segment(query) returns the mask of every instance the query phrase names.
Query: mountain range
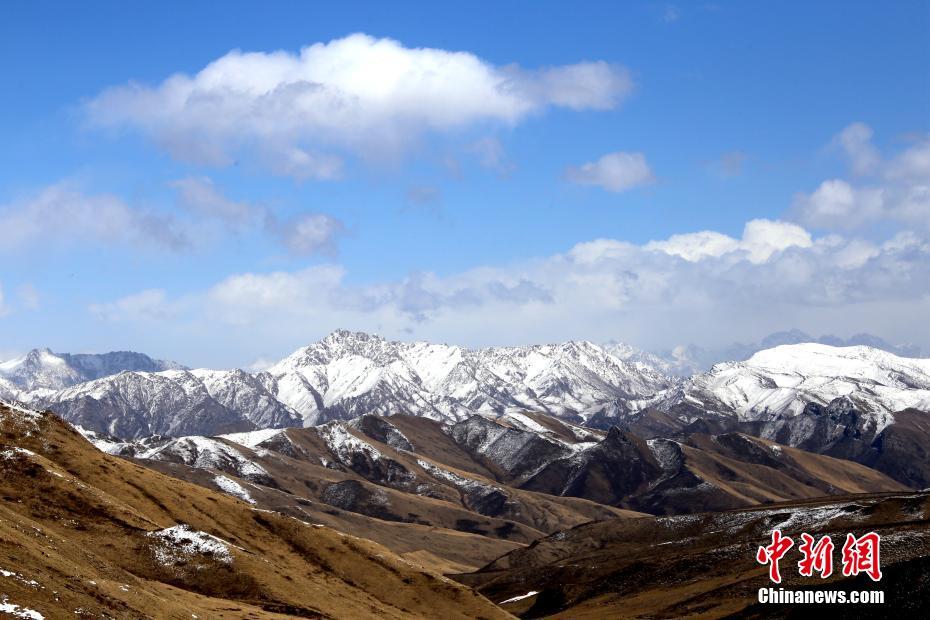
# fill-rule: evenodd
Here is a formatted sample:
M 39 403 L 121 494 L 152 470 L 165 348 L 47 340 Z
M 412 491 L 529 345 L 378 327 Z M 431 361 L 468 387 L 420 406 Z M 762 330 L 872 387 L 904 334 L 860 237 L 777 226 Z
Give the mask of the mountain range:
M 868 525 L 885 536 L 891 592 L 925 591 L 917 576 L 925 569 L 927 496 L 930 475 L 930 360 L 902 357 L 876 347 L 809 343 L 777 345 L 686 378 L 667 375 L 653 358 L 630 347 L 585 342 L 478 349 L 395 341 L 339 330 L 261 371 L 189 369 L 136 354 L 109 354 L 106 362 L 39 351 L 1 367 L 0 466 L 5 505 L 0 512 L 0 574 L 8 587 L 0 604 L 26 610 L 62 607 L 136 618 L 147 607 L 194 610 L 203 617 L 425 617 L 436 609 L 460 609 L 461 617 L 638 616 L 764 614 L 750 605 L 765 569 L 753 563 L 752 544 L 773 527 L 822 533 Z M 38 554 L 22 548 L 30 527 L 49 537 L 54 553 Z M 79 574 L 92 575 L 91 585 L 71 586 Z M 840 580 L 835 588 L 861 587 L 860 582 Z M 710 576 L 693 586 L 698 569 Z
M 480 414 L 540 413 L 601 430 L 658 419 L 647 414 L 654 411 L 665 413 L 671 427 L 656 430 L 659 437 L 701 420 L 722 430 L 746 432 L 793 446 L 874 464 L 891 445 L 900 448 L 902 441 L 886 442 L 891 435 L 903 435 L 909 445 L 923 437 L 922 417 L 900 412 L 930 410 L 930 360 L 904 358 L 870 346 L 838 347 L 812 343 L 779 346 L 756 353 L 747 360 L 726 362 L 686 379 L 664 375 L 647 355 L 619 345 L 601 346 L 582 341 L 550 345 L 472 349 L 439 344 L 395 342 L 362 333 L 336 331 L 317 343 L 302 348 L 264 371 L 188 369 L 139 354 L 117 353 L 95 357 L 59 355 L 37 350 L 21 359 L 1 364 L 0 396 L 51 409 L 81 427 L 128 440 L 154 436 L 215 435 L 259 429 L 310 426 L 367 415 L 407 414 L 453 424 Z M 925 478 L 921 474 L 908 477 L 908 484 Z

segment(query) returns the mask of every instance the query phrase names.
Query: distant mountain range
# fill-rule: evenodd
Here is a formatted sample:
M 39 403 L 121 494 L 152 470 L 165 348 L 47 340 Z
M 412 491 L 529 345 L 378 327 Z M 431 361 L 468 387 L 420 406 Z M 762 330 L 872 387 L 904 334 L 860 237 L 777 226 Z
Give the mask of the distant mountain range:
M 336 331 L 317 343 L 305 347 L 263 372 L 172 369 L 157 371 L 130 370 L 76 384 L 70 379 L 76 375 L 61 357 L 44 352 L 24 358 L 38 363 L 7 363 L 7 373 L 6 396 L 51 409 L 81 426 L 120 437 L 135 438 L 156 434 L 179 435 L 210 435 L 272 427 L 305 426 L 352 418 L 369 413 L 386 415 L 404 413 L 440 420 L 462 420 L 477 412 L 540 411 L 580 422 L 594 414 L 607 402 L 645 399 L 675 384 L 675 380 L 642 363 L 622 360 L 597 345 L 586 342 L 471 350 L 457 346 L 396 342 L 363 333 Z
M 314 425 L 366 415 L 408 414 L 454 424 L 477 414 L 542 413 L 573 423 L 606 429 L 646 410 L 663 411 L 686 423 L 702 418 L 766 425 L 771 436 L 803 419 L 817 406 L 825 408 L 840 397 L 861 414 L 859 432 L 876 436 L 894 421 L 895 413 L 907 409 L 930 410 L 930 360 L 906 358 L 869 346 L 838 347 L 813 343 L 782 345 L 755 353 L 748 360 L 726 362 L 686 379 L 670 376 L 655 356 L 620 344 L 601 346 L 585 341 L 546 345 L 472 349 L 440 344 L 396 342 L 368 334 L 339 330 L 283 359 L 265 371 L 191 369 L 136 353 L 111 353 L 97 356 L 57 354 L 37 349 L 22 358 L 0 364 L 0 396 L 49 408 L 84 428 L 127 439 L 154 435 L 211 435 L 260 429 Z M 788 444 L 796 445 L 805 433 L 796 428 Z
M 395 342 L 363 333 L 337 331 L 262 371 L 188 369 L 135 354 L 109 354 L 96 360 L 38 351 L 4 365 L 0 397 L 29 403 L 0 403 L 0 484 L 11 508 L 1 522 L 0 558 L 25 584 L 14 592 L 20 605 L 48 606 L 42 591 L 24 587 L 39 577 L 66 593 L 74 607 L 94 605 L 89 596 L 74 594 L 48 565 L 77 565 L 87 575 L 104 566 L 111 584 L 106 604 L 136 610 L 147 604 L 125 594 L 166 581 L 182 592 L 176 602 L 212 615 L 204 600 L 242 611 L 257 600 L 267 610 L 358 618 L 360 608 L 333 602 L 377 591 L 382 605 L 406 604 L 415 618 L 452 596 L 473 605 L 474 617 L 497 617 L 487 600 L 441 591 L 420 571 L 448 573 L 523 617 L 624 608 L 633 592 L 643 609 L 675 617 L 706 608 L 711 589 L 674 601 L 662 589 L 673 574 L 684 592 L 714 570 L 742 607 L 752 602 L 736 580 L 762 581 L 750 549 L 772 528 L 826 532 L 863 525 L 882 530 L 883 542 L 907 536 L 907 554 L 892 544 L 885 560 L 898 592 L 911 592 L 930 547 L 925 518 L 930 474 L 930 362 L 866 346 L 840 347 L 817 343 L 781 344 L 685 378 L 667 375 L 652 355 L 621 345 L 600 346 L 587 342 L 471 350 L 447 345 Z M 24 556 L 18 537 L 30 522 L 56 534 L 54 552 Z M 304 609 L 302 591 L 326 584 L 314 566 L 330 574 L 336 565 L 346 587 Z M 272 573 L 255 559 L 274 554 Z M 419 598 L 400 604 L 405 589 Z M 209 594 L 202 602 L 183 593 Z

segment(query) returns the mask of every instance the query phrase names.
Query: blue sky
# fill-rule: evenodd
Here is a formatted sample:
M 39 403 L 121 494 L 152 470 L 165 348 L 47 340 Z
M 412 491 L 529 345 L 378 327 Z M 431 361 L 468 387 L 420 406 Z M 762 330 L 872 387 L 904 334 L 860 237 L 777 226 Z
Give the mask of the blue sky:
M 622 340 L 656 350 L 692 342 L 711 347 L 798 326 L 815 334 L 868 332 L 929 347 L 930 129 L 930 10 L 926 3 L 586 3 L 473 3 L 429 8 L 425 3 L 161 3 L 157 4 L 12 2 L 0 9 L 0 66 L 5 82 L 0 119 L 0 223 L 7 241 L 0 251 L 0 358 L 40 345 L 60 351 L 139 350 L 197 365 L 232 366 L 277 357 L 339 326 L 469 345 L 509 344 L 577 338 Z

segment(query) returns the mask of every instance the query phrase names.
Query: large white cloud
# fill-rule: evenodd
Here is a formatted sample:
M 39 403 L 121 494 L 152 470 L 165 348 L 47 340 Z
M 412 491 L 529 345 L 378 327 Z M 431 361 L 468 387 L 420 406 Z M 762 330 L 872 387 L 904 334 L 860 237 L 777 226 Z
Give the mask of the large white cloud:
M 341 172 L 338 154 L 347 152 L 368 157 L 401 152 L 425 132 L 447 132 L 486 122 L 510 125 L 549 107 L 602 110 L 616 107 L 633 89 L 628 70 L 602 61 L 526 70 L 516 65 L 497 66 L 470 53 L 430 48 L 409 48 L 396 41 L 356 34 L 328 42 L 313 44 L 295 54 L 283 51 L 269 53 L 233 51 L 210 63 L 195 75 L 175 74 L 154 87 L 134 83 L 108 89 L 86 104 L 91 123 L 104 127 L 132 127 L 141 130 L 181 159 L 221 164 L 232 162 L 243 146 L 258 150 L 266 164 L 276 171 L 300 177 L 332 178 Z
M 812 246 L 811 235 L 800 226 L 786 222 L 757 219 L 746 223 L 741 240 L 736 239 L 715 231 L 704 231 L 693 233 L 674 235 L 663 241 L 653 241 L 646 245 L 646 249 L 656 250 L 680 257 L 692 262 L 713 257 L 718 257 L 737 252 L 744 254 L 749 261 L 756 264 L 766 262 L 774 254 L 792 247 L 808 248 Z

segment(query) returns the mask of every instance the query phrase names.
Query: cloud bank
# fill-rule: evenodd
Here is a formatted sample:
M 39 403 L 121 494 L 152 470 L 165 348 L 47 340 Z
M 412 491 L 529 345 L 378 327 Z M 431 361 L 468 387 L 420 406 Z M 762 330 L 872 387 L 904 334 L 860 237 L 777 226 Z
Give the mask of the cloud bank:
M 821 331 L 859 330 L 865 315 L 871 328 L 890 337 L 917 324 L 919 313 L 930 310 L 930 244 L 911 233 L 901 233 L 881 243 L 832 235 L 816 237 L 793 223 L 755 219 L 747 224 L 740 240 L 709 231 L 680 235 L 639 245 L 606 238 L 578 244 L 561 254 L 509 265 L 478 268 L 446 276 L 422 272 L 397 280 L 353 286 L 344 268 L 331 263 L 294 271 L 234 274 L 197 293 L 172 299 L 148 294 L 142 310 L 139 295 L 97 306 L 94 313 L 112 320 L 132 320 L 164 314 L 181 323 L 205 323 L 218 331 L 240 327 L 284 348 L 294 345 L 294 325 L 312 326 L 315 335 L 337 327 L 371 330 L 398 337 L 407 335 L 468 344 L 547 341 L 581 337 L 597 340 L 619 338 L 657 347 L 694 341 L 696 333 L 713 341 L 728 342 L 774 331 L 788 324 Z

